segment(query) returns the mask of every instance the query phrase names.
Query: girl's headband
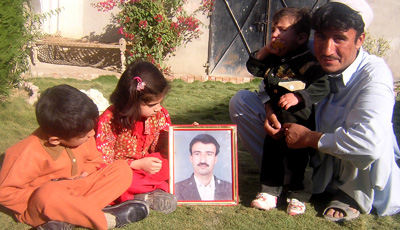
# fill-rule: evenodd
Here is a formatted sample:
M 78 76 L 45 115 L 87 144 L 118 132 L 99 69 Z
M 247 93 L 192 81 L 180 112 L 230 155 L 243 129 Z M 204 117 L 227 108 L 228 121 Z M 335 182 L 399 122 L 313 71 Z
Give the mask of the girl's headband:
M 142 79 L 138 76 L 137 76 L 133 78 L 133 80 L 137 80 L 138 84 L 137 82 L 137 86 L 136 88 L 138 92 L 139 90 L 139 92 L 143 90 L 144 90 L 144 89 L 146 85 L 146 83 L 142 81 Z

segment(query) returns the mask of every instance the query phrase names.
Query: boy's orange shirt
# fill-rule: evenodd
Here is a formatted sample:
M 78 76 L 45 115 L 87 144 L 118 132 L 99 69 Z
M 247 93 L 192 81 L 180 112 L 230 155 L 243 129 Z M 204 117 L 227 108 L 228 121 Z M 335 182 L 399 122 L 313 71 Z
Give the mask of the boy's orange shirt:
M 87 172 L 90 174 L 97 170 L 102 162 L 102 154 L 97 150 L 94 137 L 91 138 L 86 142 L 68 152 L 66 148 L 61 146 L 49 146 L 39 129 L 25 139 L 10 147 L 6 152 L 0 174 L 0 204 L 16 212 L 17 216 L 22 214 L 27 209 L 28 201 L 32 193 L 38 188 L 54 179 L 67 178 L 76 178 L 83 172 Z

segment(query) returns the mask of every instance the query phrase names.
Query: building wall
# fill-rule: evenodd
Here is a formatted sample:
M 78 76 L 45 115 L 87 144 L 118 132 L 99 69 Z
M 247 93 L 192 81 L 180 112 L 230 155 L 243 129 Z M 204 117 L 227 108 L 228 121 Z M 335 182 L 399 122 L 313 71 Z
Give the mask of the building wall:
M 373 36 L 378 37 L 383 37 L 390 42 L 390 49 L 384 58 L 391 69 L 395 81 L 400 81 L 400 67 L 399 63 L 400 57 L 400 52 L 398 52 L 400 45 L 400 28 L 397 24 L 397 22 L 400 22 L 400 1 L 396 0 L 367 0 L 374 12 L 374 19 L 370 26 L 368 30 Z
M 114 42 L 118 41 L 119 37 L 115 30 L 109 30 L 111 14 L 118 12 L 118 9 L 108 12 L 99 12 L 90 4 L 100 0 L 32 0 L 33 4 L 36 8 L 40 7 L 36 12 L 46 12 L 58 7 L 63 9 L 58 16 L 54 16 L 44 23 L 43 27 L 44 33 L 54 34 L 58 33 L 64 37 L 81 39 L 79 38 L 99 39 L 103 42 Z M 373 9 L 374 13 L 374 20 L 368 30 L 374 36 L 383 37 L 390 41 L 391 48 L 385 57 L 384 57 L 392 71 L 396 81 L 400 80 L 400 65 L 397 64 L 400 57 L 400 53 L 396 52 L 400 46 L 400 27 L 395 23 L 400 20 L 400 1 L 396 0 L 367 0 Z M 199 38 L 194 40 L 190 43 L 177 49 L 175 56 L 169 58 L 167 64 L 171 66 L 174 76 L 206 76 L 206 67 L 204 66 L 208 60 L 209 33 L 207 28 L 202 28 L 203 33 Z M 189 0 L 185 8 L 190 12 L 197 8 L 200 0 Z M 207 26 L 209 26 L 209 18 L 205 15 L 199 15 L 198 18 Z
M 51 34 L 58 34 L 63 37 L 79 39 L 87 37 L 102 37 L 104 42 L 118 42 L 119 37 L 115 32 L 112 36 L 104 36 L 104 34 L 108 35 L 111 31 L 106 30 L 110 24 L 111 26 L 111 14 L 118 12 L 118 8 L 108 12 L 100 12 L 90 4 L 96 3 L 100 0 L 32 0 L 32 4 L 35 12 L 47 12 L 60 8 L 61 10 L 57 16 L 52 16 L 43 23 L 42 29 L 44 33 Z
M 176 76 L 206 76 L 206 72 L 207 68 L 205 66 L 208 61 L 208 56 L 209 34 L 208 26 L 210 25 L 210 19 L 207 15 L 203 15 L 199 14 L 197 17 L 200 21 L 204 23 L 205 27 L 201 27 L 202 35 L 185 46 L 182 46 L 178 48 L 174 56 L 169 58 L 169 59 L 166 63 L 171 66 L 173 74 Z M 185 9 L 189 12 L 187 13 L 192 13 L 195 9 L 199 7 L 199 0 L 188 0 Z

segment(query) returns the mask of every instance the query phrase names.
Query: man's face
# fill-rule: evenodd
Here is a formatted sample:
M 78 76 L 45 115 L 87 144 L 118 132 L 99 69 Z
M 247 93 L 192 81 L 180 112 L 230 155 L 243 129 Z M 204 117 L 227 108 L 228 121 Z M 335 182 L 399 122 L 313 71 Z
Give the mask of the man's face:
M 362 45 L 364 41 L 365 35 L 364 33 L 356 39 L 357 31 L 352 28 L 350 30 L 344 31 L 338 29 L 334 29 L 321 31 L 316 31 L 314 37 L 314 48 L 316 57 L 324 70 L 329 73 L 337 74 L 343 72 L 355 59 L 357 55 L 358 50 Z
M 210 143 L 211 144 L 205 144 L 200 142 L 196 142 L 192 147 L 192 153 L 190 157 L 190 160 L 193 166 L 195 176 L 196 175 L 201 175 L 203 176 L 208 175 L 212 175 L 214 166 L 217 161 L 216 150 L 216 148 L 214 144 Z

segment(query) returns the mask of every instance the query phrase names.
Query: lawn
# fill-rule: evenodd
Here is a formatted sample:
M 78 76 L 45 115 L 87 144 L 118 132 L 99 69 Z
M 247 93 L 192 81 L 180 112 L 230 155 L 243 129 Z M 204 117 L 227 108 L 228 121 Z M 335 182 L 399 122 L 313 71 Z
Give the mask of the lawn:
M 140 222 L 128 225 L 123 229 L 139 229 L 143 230 L 164 229 L 307 229 L 400 229 L 400 214 L 387 217 L 379 217 L 375 214 L 367 215 L 361 215 L 359 219 L 344 223 L 332 223 L 320 217 L 324 207 L 329 200 L 325 195 L 315 196 L 307 206 L 306 214 L 293 217 L 288 216 L 285 211 L 286 205 L 280 205 L 278 209 L 267 212 L 250 208 L 250 203 L 260 188 L 258 180 L 258 171 L 251 157 L 241 146 L 239 141 L 238 167 L 239 171 L 239 187 L 240 203 L 236 206 L 179 206 L 174 213 L 166 214 L 151 212 L 148 218 Z M 259 81 L 243 84 L 238 84 L 215 82 L 203 82 L 186 83 L 180 80 L 174 80 L 171 84 L 171 89 L 163 105 L 167 108 L 170 113 L 173 124 L 190 124 L 194 121 L 204 124 L 231 124 L 228 109 L 229 99 L 240 89 L 254 90 L 258 88 Z M 8 101 L 0 104 L 0 161 L 2 161 L 4 153 L 8 147 L 29 135 L 37 126 L 34 114 L 34 107 L 25 102 L 28 96 L 26 92 L 15 90 Z M 43 78 L 29 79 L 42 90 L 60 84 L 69 84 L 77 88 L 86 90 L 93 88 L 101 91 L 107 99 L 117 83 L 117 79 L 112 76 L 104 76 L 91 81 L 82 81 L 71 79 L 61 79 Z M 0 207 L 0 229 L 9 229 L 13 230 L 30 229 L 28 225 L 15 222 L 11 214 L 7 209 Z M 396 131 L 400 129 L 400 107 L 395 106 L 394 126 Z

